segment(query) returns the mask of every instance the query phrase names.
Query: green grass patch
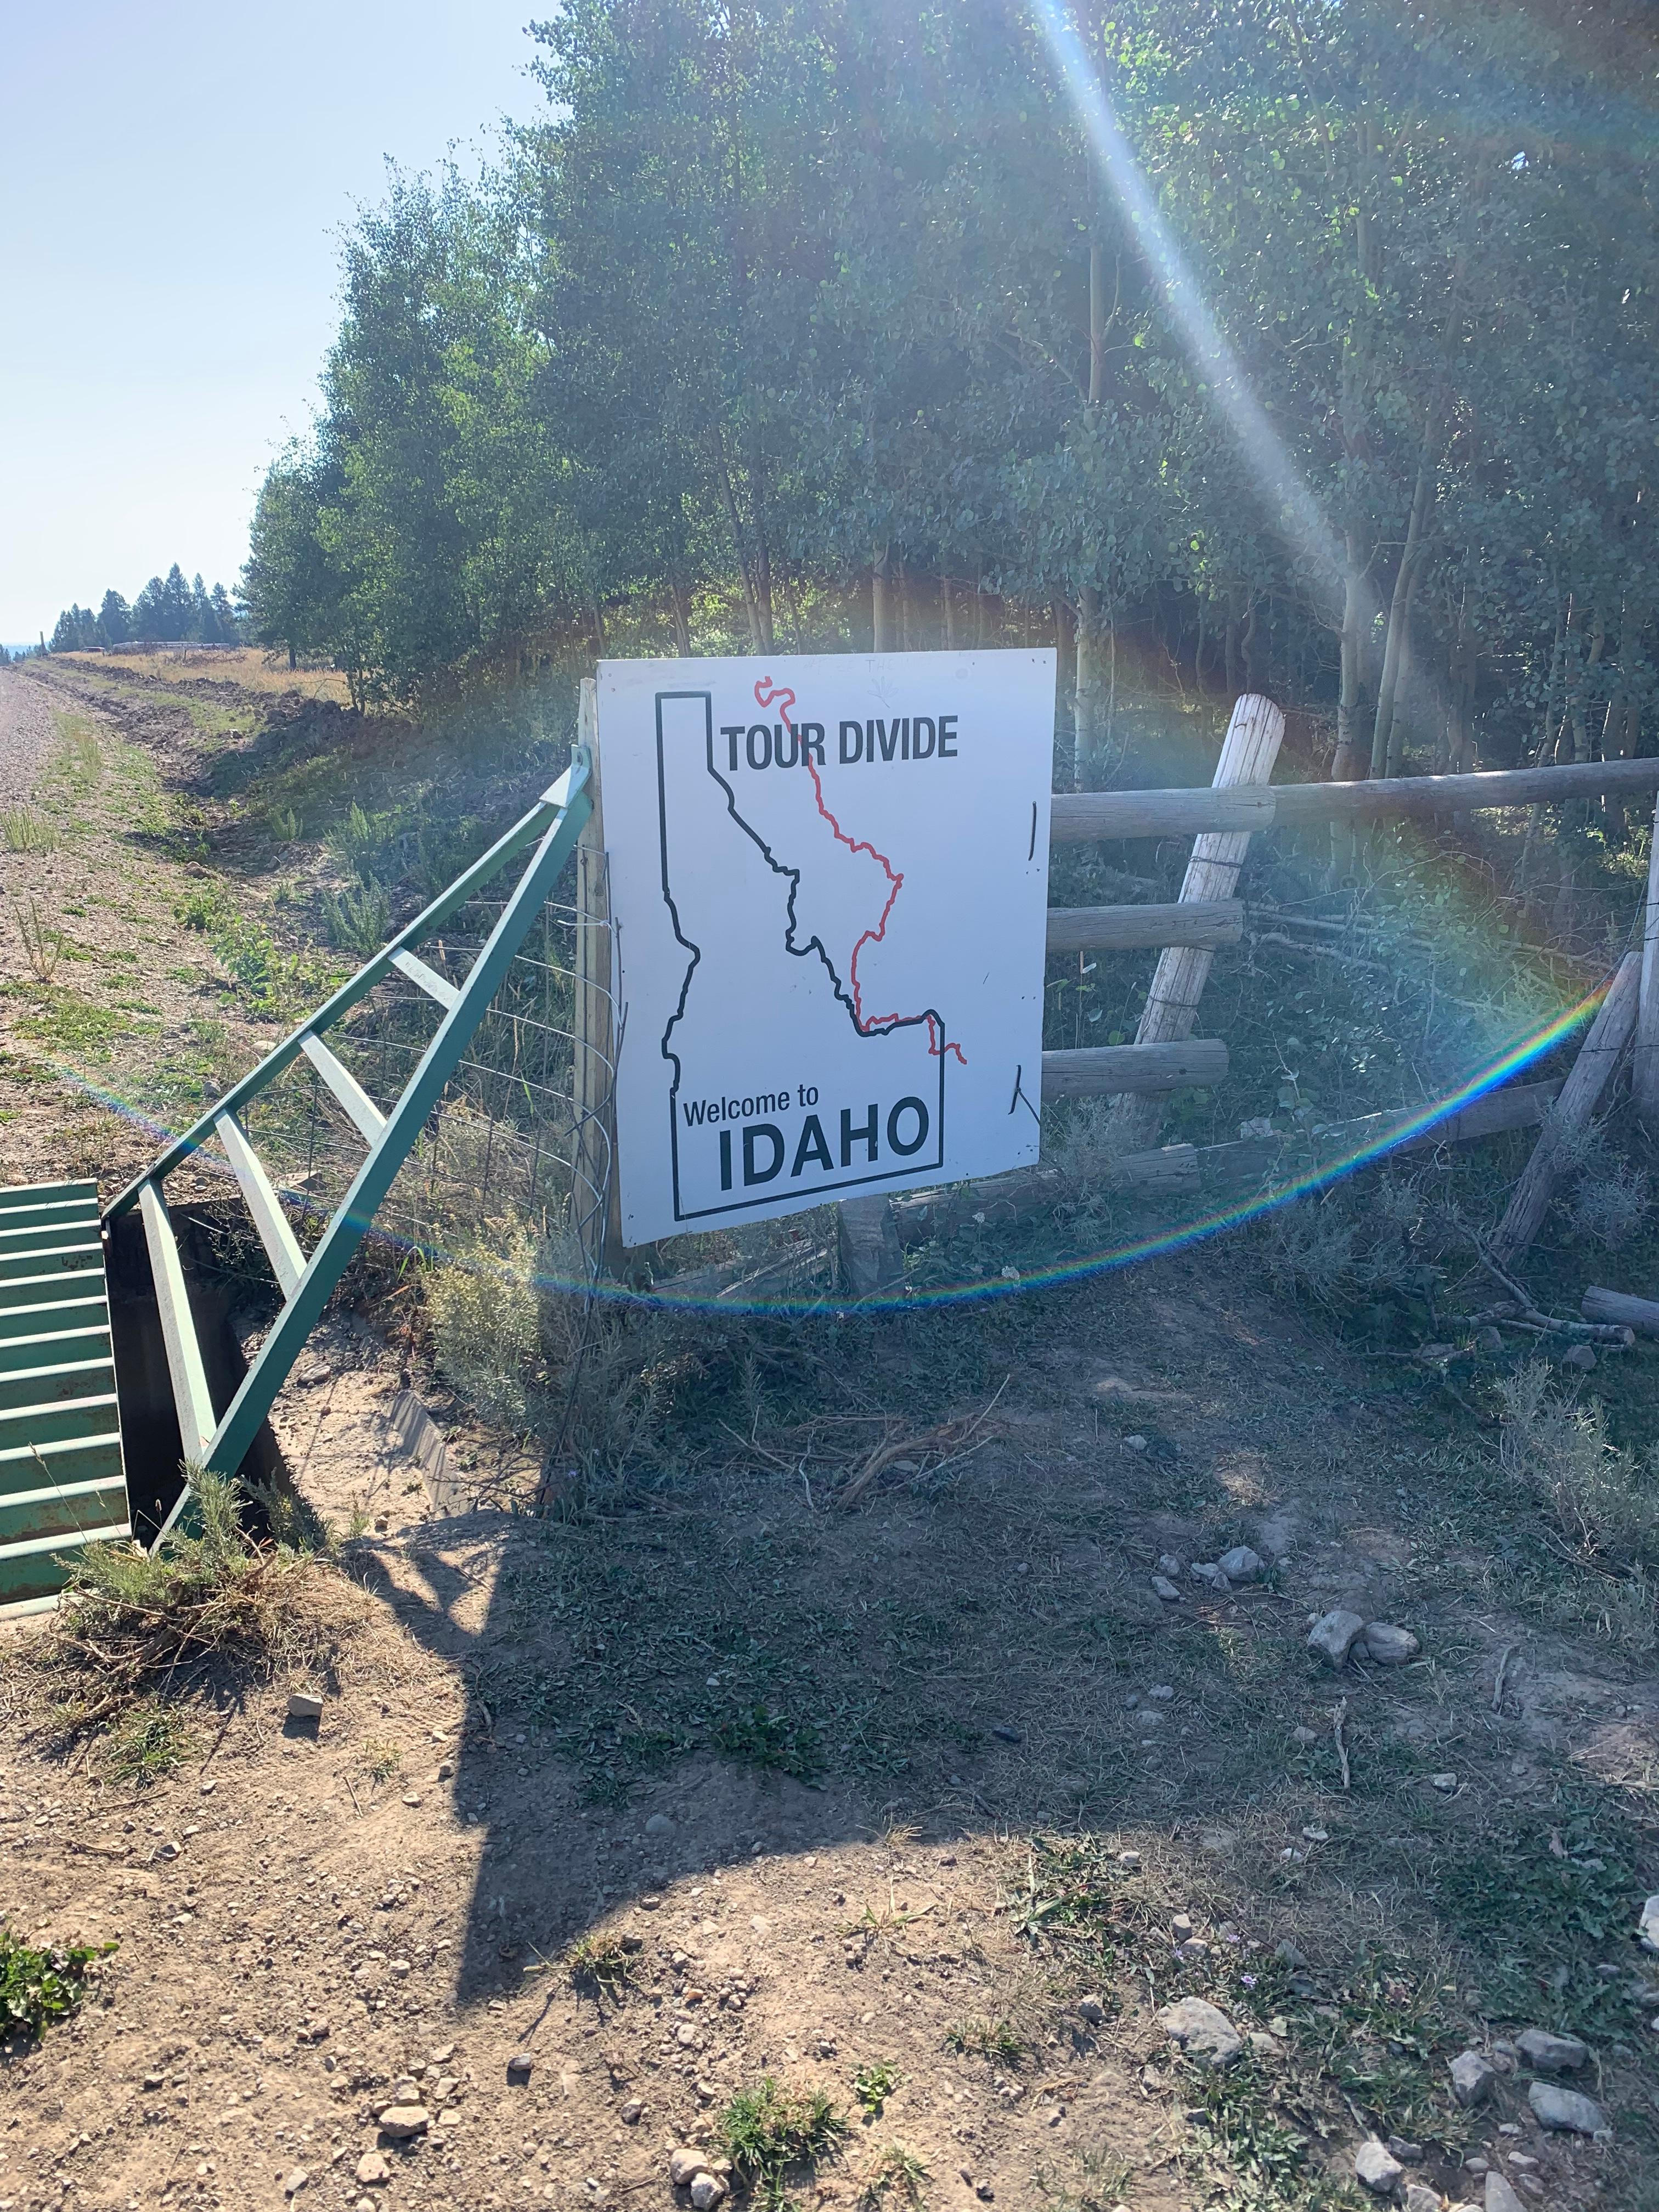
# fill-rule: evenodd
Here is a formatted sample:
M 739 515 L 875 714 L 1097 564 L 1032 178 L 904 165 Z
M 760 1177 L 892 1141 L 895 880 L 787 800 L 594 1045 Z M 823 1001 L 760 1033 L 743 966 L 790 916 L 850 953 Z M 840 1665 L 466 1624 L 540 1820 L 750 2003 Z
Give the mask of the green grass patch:
M 110 1779 L 128 1786 L 144 1786 L 175 1771 L 190 1742 L 191 1732 L 186 1717 L 177 1709 L 156 1698 L 143 1700 L 125 1712 L 110 1733 L 104 1755 L 104 1769 Z
M 27 1000 L 29 1009 L 15 1023 L 17 1033 L 58 1052 L 103 1058 L 118 1039 L 156 1034 L 160 1023 L 149 1018 L 155 1011 L 98 1004 L 64 987 L 45 982 L 11 981 L 2 987 L 6 995 Z
M 750 1710 L 715 1726 L 714 1744 L 725 1755 L 737 1762 L 788 1774 L 799 1780 L 811 1780 L 823 1769 L 823 1741 L 821 1731 L 811 1723 L 793 1721 L 757 1702 Z
M 781 2212 L 792 2203 L 787 2185 L 792 2175 L 806 2174 L 838 2145 L 848 2123 L 823 2089 L 786 2087 L 769 2075 L 755 2088 L 737 2094 L 715 2121 L 715 2136 L 739 2178 L 763 2205 Z

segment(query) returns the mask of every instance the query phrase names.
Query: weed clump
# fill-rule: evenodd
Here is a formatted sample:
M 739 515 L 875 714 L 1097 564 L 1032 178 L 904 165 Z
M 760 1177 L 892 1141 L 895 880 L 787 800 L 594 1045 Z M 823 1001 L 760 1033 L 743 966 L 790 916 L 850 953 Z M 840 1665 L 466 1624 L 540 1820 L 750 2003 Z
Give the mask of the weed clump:
M 143 1699 L 123 1717 L 112 1731 L 103 1760 L 105 1774 L 114 1782 L 141 1787 L 164 1778 L 177 1768 L 188 1745 L 191 1731 L 184 1714 L 158 1698 Z
M 772 2212 L 781 2212 L 791 2203 L 786 2185 L 792 2170 L 811 2167 L 835 2148 L 848 2124 L 823 2090 L 787 2087 L 769 2075 L 755 2088 L 737 2094 L 716 2121 L 715 2136 L 740 2179 Z
M 1607 1437 L 1604 1412 L 1599 1402 L 1579 1403 L 1555 1394 L 1550 1367 L 1534 1360 L 1498 1385 L 1503 1413 L 1499 1460 L 1505 1472 L 1521 1480 L 1548 1504 L 1561 1534 L 1581 1558 L 1646 1577 L 1659 1571 L 1659 1474 L 1651 1461 L 1644 1468 L 1632 1452 L 1613 1446 Z
M 242 1528 L 240 1486 L 210 1472 L 192 1470 L 193 1533 L 179 1528 L 155 1555 L 127 1543 L 85 1547 L 42 1654 L 45 1663 L 92 1677 L 90 1702 L 75 1705 L 69 1717 L 76 1728 L 90 1728 L 137 1700 L 176 1692 L 215 1659 L 229 1658 L 272 1669 L 295 1655 L 307 1631 L 303 1595 L 314 1570 L 314 1556 L 283 1544 L 259 1544 Z M 161 1739 L 151 1731 L 149 1758 Z
M 117 1944 L 33 1947 L 22 1940 L 9 1924 L 0 1921 L 0 2041 L 20 2038 L 27 2042 L 39 2041 L 47 2026 L 66 2019 L 84 2000 L 99 1972 L 100 1962 L 117 1950 Z
M 864 2179 L 858 2201 L 862 2212 L 874 2212 L 893 2202 L 920 2208 L 925 2202 L 925 2185 L 929 2177 L 928 2169 L 915 2155 L 895 2142 L 884 2145 Z
M 428 1267 L 424 1289 L 436 1364 L 442 1376 L 485 1418 L 515 1430 L 523 1426 L 540 1364 L 538 1243 L 525 1222 L 514 1218 L 465 1244 L 453 1257 Z
M 582 1937 L 566 1955 L 566 1971 L 573 1986 L 585 1994 L 619 1998 L 627 1987 L 634 1969 L 634 1960 L 626 1939 L 595 1935 Z

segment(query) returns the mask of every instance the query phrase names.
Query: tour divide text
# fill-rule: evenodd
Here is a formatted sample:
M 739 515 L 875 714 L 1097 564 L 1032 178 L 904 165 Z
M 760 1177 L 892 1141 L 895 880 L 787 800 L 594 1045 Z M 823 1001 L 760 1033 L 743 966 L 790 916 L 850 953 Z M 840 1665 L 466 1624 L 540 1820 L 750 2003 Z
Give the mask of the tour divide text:
M 842 719 L 838 724 L 837 757 L 842 765 L 900 761 L 953 760 L 958 757 L 958 716 L 951 713 L 857 720 Z M 805 721 L 795 725 L 781 722 L 720 726 L 726 744 L 728 769 L 735 774 L 744 763 L 750 769 L 793 768 L 809 761 L 821 768 L 826 763 L 826 725 Z
M 720 1191 L 781 1183 L 809 1186 L 814 1178 L 885 1164 L 896 1169 L 922 1153 L 933 1133 L 934 1107 L 912 1094 L 890 1104 L 872 1101 L 854 1107 L 820 1108 L 817 1087 L 805 1085 L 741 1097 L 678 1101 L 683 1121 L 682 1148 L 692 1130 L 706 1131 L 705 1141 L 717 1147 Z

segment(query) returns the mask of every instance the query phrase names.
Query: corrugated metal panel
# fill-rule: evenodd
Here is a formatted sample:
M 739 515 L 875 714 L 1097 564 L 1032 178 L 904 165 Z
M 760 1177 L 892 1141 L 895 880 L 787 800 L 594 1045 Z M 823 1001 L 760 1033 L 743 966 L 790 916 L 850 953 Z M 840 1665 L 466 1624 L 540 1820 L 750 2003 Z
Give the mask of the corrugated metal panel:
M 88 1541 L 130 1535 L 96 1184 L 90 1182 L 0 1189 L 0 1613 L 36 1612 L 55 1603 L 76 1548 Z

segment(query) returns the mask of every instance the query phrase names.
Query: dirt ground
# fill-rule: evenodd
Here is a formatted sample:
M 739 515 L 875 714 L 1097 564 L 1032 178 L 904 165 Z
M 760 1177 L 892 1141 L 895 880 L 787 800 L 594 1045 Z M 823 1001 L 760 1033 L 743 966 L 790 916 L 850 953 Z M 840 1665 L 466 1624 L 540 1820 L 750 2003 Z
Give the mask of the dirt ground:
M 1498 1468 L 1492 1431 L 1426 1370 L 1364 1358 L 1266 1291 L 1258 1255 L 1235 1239 L 988 1309 L 852 1323 L 828 1350 L 783 1322 L 739 1339 L 729 1450 L 530 1518 L 533 1455 L 469 1419 L 374 1316 L 331 1315 L 282 1396 L 274 1425 L 301 1495 L 342 1537 L 313 1575 L 314 1659 L 291 1676 L 205 1674 L 178 1701 L 173 1764 L 124 1780 L 115 1737 L 65 1732 L 43 1622 L 0 1631 L 0 1907 L 21 1935 L 119 1943 L 80 2013 L 3 2061 L 0 2207 L 683 2205 L 668 2161 L 765 2076 L 826 2091 L 847 2123 L 836 2149 L 791 2180 L 798 2203 L 1166 2211 L 1375 2203 L 1354 2176 L 1360 2143 L 1393 2138 L 1405 2202 L 1559 2208 L 1659 2206 L 1659 1965 L 1637 1941 L 1642 1900 L 1658 1887 L 1659 1672 Z M 143 931 L 146 1038 L 106 1034 L 107 1092 L 171 1050 L 211 1002 L 227 1061 L 265 1045 L 173 908 L 196 862 L 133 847 L 113 803 L 64 848 L 7 858 L 100 954 L 83 995 L 119 1014 L 104 953 Z M 933 1475 L 899 1464 L 850 1511 L 775 1445 L 812 1359 L 838 1362 L 877 1424 L 929 1401 L 984 1420 L 979 1449 Z M 7 1172 L 124 1175 L 144 1138 L 26 1029 L 39 1003 L 14 936 L 5 943 Z M 167 800 L 196 770 L 174 710 L 77 697 L 54 694 L 136 756 L 128 781 Z M 1608 2124 L 1596 2140 L 1540 2128 L 1517 2034 L 1538 2027 L 1581 2036 L 1589 2055 L 1563 2081 L 1595 2097 Z M 1408 1663 L 1329 1666 L 1307 1647 L 1310 1622 L 1336 1606 L 1411 1632 Z M 1243 2044 L 1224 2067 L 1182 2052 L 1158 2014 L 1188 1996 L 1215 2004 Z M 1451 2094 L 1449 2060 L 1468 2048 L 1494 2061 L 1492 2101 L 1466 2111 Z M 441 1480 L 407 1449 L 410 1385 L 447 1437 Z M 1242 1543 L 1260 1555 L 1261 1578 L 1218 1589 L 1190 1571 Z M 418 2102 L 424 2130 L 393 2141 L 379 2114 Z M 289 1690 L 323 1692 L 320 1723 L 287 1718 Z

